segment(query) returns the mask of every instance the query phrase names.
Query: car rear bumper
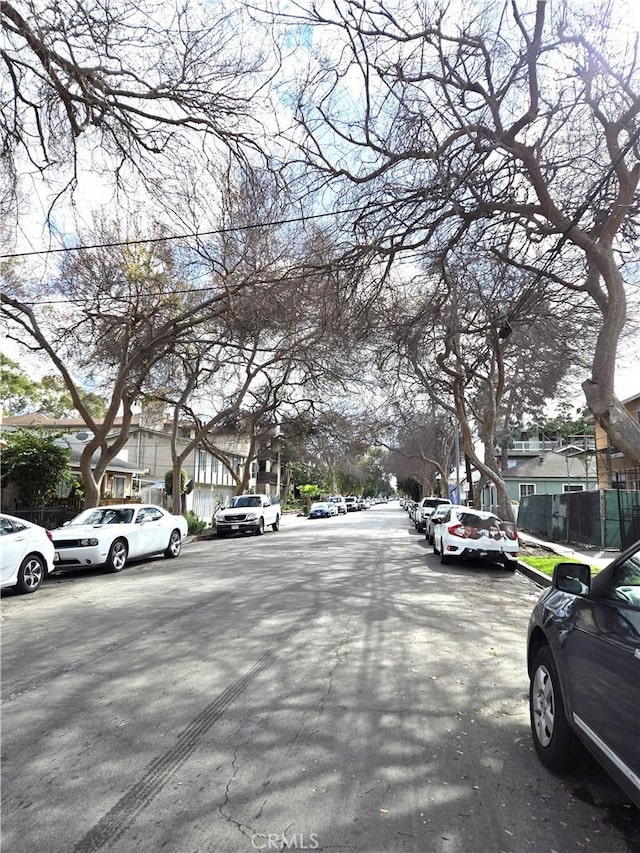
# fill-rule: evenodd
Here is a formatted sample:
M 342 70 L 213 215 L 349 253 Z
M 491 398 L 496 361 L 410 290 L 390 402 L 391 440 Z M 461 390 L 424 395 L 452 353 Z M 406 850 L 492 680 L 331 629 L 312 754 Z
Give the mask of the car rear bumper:
M 480 548 L 472 547 L 466 547 L 459 549 L 453 549 L 448 546 L 445 550 L 446 555 L 456 557 L 472 559 L 485 559 L 502 561 L 506 559 L 515 564 L 517 563 L 518 551 L 517 549 L 510 550 L 498 549 L 484 547 Z

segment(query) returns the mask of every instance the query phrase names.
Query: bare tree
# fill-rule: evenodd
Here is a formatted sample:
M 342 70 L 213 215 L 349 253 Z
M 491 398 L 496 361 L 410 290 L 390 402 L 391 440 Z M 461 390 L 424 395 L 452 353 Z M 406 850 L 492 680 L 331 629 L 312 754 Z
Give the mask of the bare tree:
M 214 282 L 204 290 L 187 286 L 175 255 L 163 241 L 149 245 L 119 243 L 111 230 L 107 248 L 69 253 L 63 261 L 60 278 L 52 283 L 47 299 L 40 289 L 38 297 L 24 284 L 6 281 L 0 311 L 8 325 L 9 334 L 30 350 L 46 354 L 61 376 L 76 408 L 93 436 L 83 449 L 80 465 L 85 491 L 85 505 L 90 506 L 97 504 L 101 480 L 109 463 L 123 447 L 127 439 L 134 406 L 154 370 L 173 354 L 180 342 L 197 335 L 198 326 L 225 312 L 229 295 L 227 282 Z M 108 403 L 104 418 L 96 419 L 85 397 L 87 385 L 96 388 Z M 91 459 L 97 451 L 97 462 Z
M 0 11 L 3 32 L 0 128 L 0 147 L 4 172 L 15 180 L 22 174 L 33 173 L 60 181 L 58 195 L 74 187 L 86 163 L 83 151 L 91 154 L 91 169 L 121 181 L 129 169 L 146 180 L 161 159 L 184 160 L 185 152 L 219 161 L 221 148 L 243 160 L 251 149 L 258 150 L 260 105 L 266 40 L 242 38 L 246 19 L 243 7 L 229 3 L 203 7 L 189 0 L 175 5 L 144 0 L 132 4 L 119 0 L 44 0 L 3 0 Z
M 616 352 L 627 318 L 625 255 L 637 237 L 637 189 L 640 176 L 640 68 L 634 41 L 625 41 L 624 21 L 613 21 L 614 5 L 583 15 L 566 2 L 556 3 L 552 11 L 540 0 L 529 14 L 514 0 L 508 9 L 490 3 L 445 7 L 415 3 L 396 16 L 390 4 L 347 0 L 332 7 L 312 5 L 299 19 L 316 26 L 320 42 L 327 27 L 330 61 L 321 58 L 300 91 L 298 117 L 306 136 L 303 156 L 321 184 L 332 180 L 341 199 L 360 208 L 352 226 L 359 256 L 383 256 L 389 265 L 399 256 L 419 251 L 449 254 L 466 234 L 506 264 L 532 274 L 505 308 L 505 319 L 514 329 L 539 297 L 540 285 L 563 287 L 567 297 L 577 296 L 598 308 L 597 338 L 591 359 L 591 377 L 582 383 L 589 408 L 618 448 L 640 464 L 640 429 L 614 395 Z
M 421 288 L 398 288 L 382 312 L 378 343 L 397 358 L 396 396 L 403 400 L 412 394 L 420 412 L 430 398 L 433 413 L 444 412 L 460 426 L 463 452 L 481 475 L 474 494 L 476 502 L 485 483 L 494 483 L 501 513 L 509 519 L 511 511 L 496 449 L 506 421 L 537 409 L 545 398 L 552 396 L 577 353 L 574 338 L 564 333 L 566 323 L 578 330 L 580 322 L 588 331 L 591 311 L 574 303 L 550 303 L 547 293 L 514 330 L 505 322 L 503 307 L 520 288 L 522 275 L 476 251 L 457 245 L 454 266 L 431 267 L 423 276 Z M 456 434 L 451 429 L 432 444 L 431 463 L 439 459 L 441 472 L 447 480 L 453 442 L 443 440 Z

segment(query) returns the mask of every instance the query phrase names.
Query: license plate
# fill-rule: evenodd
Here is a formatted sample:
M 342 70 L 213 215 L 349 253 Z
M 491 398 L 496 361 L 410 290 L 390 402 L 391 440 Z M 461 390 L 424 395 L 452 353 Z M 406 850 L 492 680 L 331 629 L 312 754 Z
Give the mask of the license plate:
M 231 528 L 231 530 L 239 530 L 239 525 L 233 525 L 232 523 Z

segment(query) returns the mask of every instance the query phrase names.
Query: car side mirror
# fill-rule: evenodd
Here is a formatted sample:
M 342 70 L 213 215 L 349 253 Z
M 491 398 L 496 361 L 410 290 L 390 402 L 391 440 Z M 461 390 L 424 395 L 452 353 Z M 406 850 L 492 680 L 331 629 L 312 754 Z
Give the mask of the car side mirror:
M 561 591 L 577 595 L 589 595 L 591 584 L 591 567 L 587 564 L 564 562 L 555 564 L 552 582 L 553 587 Z

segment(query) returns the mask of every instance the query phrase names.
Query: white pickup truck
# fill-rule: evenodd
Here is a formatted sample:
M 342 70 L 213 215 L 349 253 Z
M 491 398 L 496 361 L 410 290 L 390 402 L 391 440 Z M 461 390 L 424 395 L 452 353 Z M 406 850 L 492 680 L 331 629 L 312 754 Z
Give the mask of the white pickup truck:
M 245 533 L 250 532 L 261 536 L 269 525 L 276 532 L 280 525 L 281 509 L 279 504 L 272 503 L 268 495 L 262 494 L 248 494 L 234 497 L 230 506 L 220 509 L 216 514 L 216 528 L 218 537 L 222 537 L 230 533 Z

